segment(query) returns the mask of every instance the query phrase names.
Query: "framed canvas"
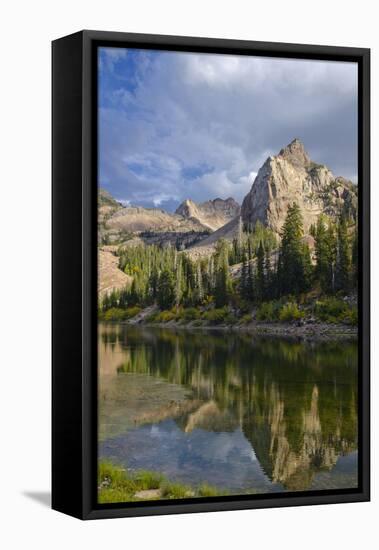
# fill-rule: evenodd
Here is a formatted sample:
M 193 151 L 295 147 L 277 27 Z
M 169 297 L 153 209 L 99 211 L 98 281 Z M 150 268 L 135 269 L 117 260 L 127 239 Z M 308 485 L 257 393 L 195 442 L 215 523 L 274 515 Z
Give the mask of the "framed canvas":
M 365 501 L 369 500 L 370 461 L 369 314 L 370 53 L 368 49 L 84 31 L 53 41 L 53 299 L 52 508 L 83 519 Z

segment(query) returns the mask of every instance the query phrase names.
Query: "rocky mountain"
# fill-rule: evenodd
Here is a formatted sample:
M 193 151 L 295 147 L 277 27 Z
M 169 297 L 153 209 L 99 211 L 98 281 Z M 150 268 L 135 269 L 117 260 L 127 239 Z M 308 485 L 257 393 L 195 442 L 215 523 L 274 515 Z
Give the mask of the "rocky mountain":
M 188 198 L 180 204 L 176 211 L 177 214 L 187 219 L 196 220 L 201 224 L 213 231 L 218 229 L 223 226 L 234 218 L 240 214 L 240 205 L 231 197 L 225 200 L 218 198 L 200 203 L 196 203 Z
M 170 213 L 158 208 L 146 208 L 138 206 L 125 206 L 118 202 L 106 191 L 100 189 L 98 204 L 98 221 L 99 245 L 118 244 L 136 237 L 142 238 L 146 244 L 157 244 L 168 243 L 175 244 L 179 238 L 180 243 L 194 242 L 198 239 L 206 237 L 211 230 L 208 225 L 204 225 L 195 217 L 186 217 L 176 213 Z
M 258 220 L 274 232 L 278 238 L 287 214 L 288 207 L 294 202 L 298 203 L 303 216 L 305 239 L 311 239 L 309 232 L 310 226 L 316 223 L 321 212 L 335 219 L 344 210 L 352 219 L 357 216 L 358 190 L 356 185 L 342 177 L 335 177 L 327 166 L 312 161 L 300 140 L 295 139 L 275 156 L 270 156 L 261 167 L 249 192 L 244 199 L 241 208 L 233 198 L 223 199 L 218 198 L 200 203 L 188 199 L 181 203 L 174 214 L 158 208 L 146 208 L 138 206 L 125 206 L 115 200 L 110 194 L 103 190 L 99 191 L 99 244 L 103 246 L 124 244 L 128 246 L 141 243 L 164 245 L 170 244 L 180 250 L 185 250 L 194 259 L 212 254 L 219 239 L 232 240 L 243 226 L 249 225 L 253 228 Z
M 108 219 L 107 224 L 110 229 L 114 229 L 136 233 L 150 231 L 166 232 L 173 231 L 178 231 L 182 232 L 189 231 L 203 231 L 208 229 L 197 220 L 192 218 L 188 219 L 176 214 L 172 214 L 156 208 L 146 208 L 134 206 L 127 206 L 117 211 Z
M 295 202 L 299 204 L 303 217 L 305 234 L 311 225 L 316 223 L 318 217 L 322 212 L 334 218 L 344 209 L 351 217 L 356 217 L 358 197 L 357 186 L 342 177 L 335 177 L 331 171 L 324 165 L 312 162 L 303 145 L 298 139 L 294 139 L 289 145 L 280 151 L 278 155 L 269 157 L 260 169 L 250 191 L 244 199 L 241 210 L 243 222 L 254 226 L 258 220 L 279 235 L 287 213 L 288 206 Z

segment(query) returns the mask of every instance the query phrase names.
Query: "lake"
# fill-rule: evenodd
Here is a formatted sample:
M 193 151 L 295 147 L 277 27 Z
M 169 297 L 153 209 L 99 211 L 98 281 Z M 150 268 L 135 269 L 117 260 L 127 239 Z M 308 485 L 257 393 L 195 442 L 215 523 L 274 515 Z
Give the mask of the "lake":
M 356 340 L 330 341 L 300 341 L 274 337 L 260 337 L 244 332 L 213 330 L 166 329 L 116 324 L 100 324 L 98 333 L 99 365 L 99 460 L 106 459 L 131 471 L 142 469 L 158 471 L 172 480 L 196 486 L 204 482 L 232 494 L 352 488 L 357 486 L 357 381 L 358 359 Z

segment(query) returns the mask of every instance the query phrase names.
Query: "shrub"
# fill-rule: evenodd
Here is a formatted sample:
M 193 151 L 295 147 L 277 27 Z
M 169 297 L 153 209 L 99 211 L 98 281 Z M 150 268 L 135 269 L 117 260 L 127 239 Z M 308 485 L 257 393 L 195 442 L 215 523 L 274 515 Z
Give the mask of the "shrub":
M 234 313 L 230 311 L 229 311 L 225 317 L 224 318 L 224 322 L 228 324 L 233 324 L 237 322 L 237 319 Z
M 247 324 L 251 322 L 252 322 L 252 316 L 249 312 L 241 317 L 240 322 L 242 324 Z
M 346 312 L 343 322 L 347 324 L 354 325 L 354 326 L 358 325 L 358 307 L 354 306 Z
M 220 324 L 224 322 L 228 319 L 229 314 L 227 306 L 222 308 L 217 308 L 204 312 L 203 317 L 203 319 L 207 321 L 211 324 Z
M 125 310 L 118 308 L 114 307 L 109 309 L 104 313 L 103 312 L 102 319 L 105 321 L 123 321 L 125 318 Z
M 295 302 L 287 302 L 289 303 L 284 304 L 280 310 L 279 315 L 279 320 L 284 322 L 288 322 L 298 320 L 304 317 L 304 312 L 301 311 L 298 306 Z
M 176 317 L 176 313 L 171 310 L 164 310 L 160 312 L 155 316 L 155 321 L 157 322 L 161 322 L 165 323 L 174 320 Z
M 271 302 L 263 302 L 259 307 L 256 314 L 256 319 L 259 321 L 266 321 L 273 322 L 278 320 L 279 314 L 279 304 L 273 301 Z
M 184 308 L 180 314 L 180 317 L 187 321 L 189 321 L 196 320 L 200 318 L 200 312 L 197 308 L 192 307 L 192 308 Z
M 125 310 L 125 314 L 124 318 L 126 319 L 129 319 L 136 316 L 141 310 L 141 308 L 137 306 L 135 306 L 133 307 L 128 308 Z
M 354 325 L 358 324 L 358 312 L 356 306 L 351 306 L 342 300 L 335 297 L 331 297 L 315 303 L 315 315 L 320 321 L 331 323 L 344 323 Z

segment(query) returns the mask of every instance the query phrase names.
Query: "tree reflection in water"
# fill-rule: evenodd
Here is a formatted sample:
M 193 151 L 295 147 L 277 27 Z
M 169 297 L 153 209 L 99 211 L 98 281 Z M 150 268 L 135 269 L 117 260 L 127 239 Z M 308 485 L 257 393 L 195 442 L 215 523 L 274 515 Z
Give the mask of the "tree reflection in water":
M 264 472 L 276 490 L 303 490 L 312 488 L 317 474 L 332 471 L 339 458 L 357 449 L 357 341 L 338 341 L 306 342 L 275 338 L 255 337 L 247 333 L 161 329 L 120 325 L 99 325 L 99 385 L 100 441 L 107 441 L 146 425 L 155 425 L 171 419 L 188 438 L 197 430 L 220 434 L 242 432 Z M 357 484 L 355 464 L 354 475 L 349 477 L 349 487 Z M 326 476 L 326 489 L 332 481 Z

